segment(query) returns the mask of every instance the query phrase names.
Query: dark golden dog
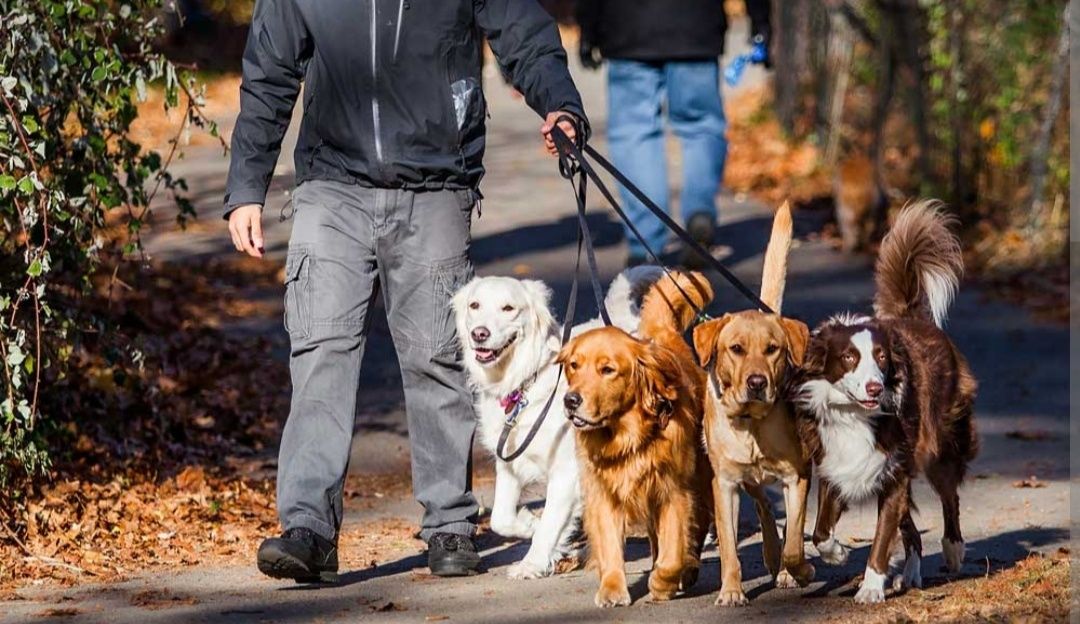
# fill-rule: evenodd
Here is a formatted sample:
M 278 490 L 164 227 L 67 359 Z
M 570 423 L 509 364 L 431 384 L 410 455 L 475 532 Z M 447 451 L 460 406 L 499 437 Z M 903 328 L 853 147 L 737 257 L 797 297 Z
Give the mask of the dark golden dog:
M 736 550 L 740 486 L 754 498 L 761 525 L 765 565 L 779 587 L 798 587 L 812 580 L 815 569 L 805 560 L 803 534 L 811 470 L 811 460 L 804 454 L 787 397 L 782 395 L 789 370 L 802 362 L 809 338 L 808 327 L 799 321 L 754 310 L 729 314 L 694 328 L 694 345 L 710 379 L 705 395 L 704 437 L 715 478 L 713 488 L 722 583 L 716 604 L 727 606 L 746 605 L 747 599 L 741 585 L 741 569 Z M 786 203 L 777 213 L 766 254 L 761 299 L 777 312 L 781 307 L 792 228 L 791 216 Z M 782 551 L 773 511 L 763 488 L 773 482 L 783 483 L 787 523 Z
M 568 343 L 559 356 L 570 384 L 564 399 L 566 414 L 576 428 L 585 503 L 584 526 L 601 582 L 594 602 L 603 608 L 630 604 L 623 552 L 627 524 L 642 523 L 647 527 L 654 564 L 649 580 L 650 596 L 655 600 L 667 600 L 696 581 L 701 544 L 709 522 L 711 472 L 701 444 L 701 402 L 705 378 L 681 334 L 694 318 L 694 312 L 671 278 L 664 277 L 647 293 L 642 307 L 639 340 L 618 329 L 609 327 L 586 332 Z M 710 286 L 699 273 L 675 275 L 678 284 L 700 309 L 713 297 Z

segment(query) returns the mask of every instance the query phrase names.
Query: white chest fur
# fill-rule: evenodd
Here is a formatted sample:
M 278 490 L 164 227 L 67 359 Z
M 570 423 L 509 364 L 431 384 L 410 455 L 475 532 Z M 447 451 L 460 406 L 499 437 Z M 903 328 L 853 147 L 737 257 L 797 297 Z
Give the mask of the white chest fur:
M 819 434 L 824 452 L 824 456 L 819 468 L 821 476 L 838 489 L 843 498 L 851 502 L 861 501 L 877 494 L 886 471 L 887 456 L 876 447 L 874 432 L 866 416 L 852 409 L 828 408 L 828 413 L 819 415 Z

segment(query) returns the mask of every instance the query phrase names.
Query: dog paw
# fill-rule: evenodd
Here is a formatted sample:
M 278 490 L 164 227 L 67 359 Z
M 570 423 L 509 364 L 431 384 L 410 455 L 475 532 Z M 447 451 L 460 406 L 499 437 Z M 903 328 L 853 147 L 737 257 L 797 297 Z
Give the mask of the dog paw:
M 917 555 L 912 555 L 907 558 L 904 565 L 902 573 L 897 575 L 893 579 L 893 589 L 897 591 L 914 588 L 922 588 L 921 565 L 921 557 Z
M 782 589 L 794 589 L 806 586 L 812 581 L 815 575 L 816 571 L 812 565 L 805 561 L 802 565 L 793 570 L 786 568 L 781 571 L 775 578 L 775 587 Z
M 604 608 L 609 608 L 623 606 L 627 606 L 631 604 L 631 599 L 627 588 L 624 587 L 620 590 L 608 590 L 601 588 L 596 594 L 594 598 L 594 602 L 597 607 Z
M 716 606 L 733 607 L 744 606 L 748 604 L 748 600 L 746 594 L 740 589 L 734 590 L 721 590 L 715 602 Z
M 841 566 L 845 565 L 848 559 L 850 549 L 842 544 L 834 538 L 830 537 L 828 540 L 816 545 L 820 558 L 825 565 L 837 566 Z
M 854 601 L 859 604 L 871 604 L 880 603 L 885 600 L 884 589 L 861 587 L 854 597 Z
M 942 550 L 947 570 L 952 573 L 956 573 L 960 571 L 962 567 L 964 558 L 965 546 L 963 541 L 954 542 L 946 538 L 942 540 Z
M 553 571 L 552 566 L 540 566 L 528 561 L 524 560 L 516 564 L 511 565 L 507 572 L 508 578 L 516 580 L 523 580 L 543 578 L 551 575 Z
M 785 569 L 780 571 L 778 575 L 775 578 L 775 587 L 779 589 L 795 589 L 799 587 L 799 585 L 792 575 Z
M 859 604 L 871 604 L 883 602 L 885 599 L 884 587 L 887 575 L 877 572 L 868 566 L 865 571 L 864 576 L 859 589 L 854 598 L 855 602 Z

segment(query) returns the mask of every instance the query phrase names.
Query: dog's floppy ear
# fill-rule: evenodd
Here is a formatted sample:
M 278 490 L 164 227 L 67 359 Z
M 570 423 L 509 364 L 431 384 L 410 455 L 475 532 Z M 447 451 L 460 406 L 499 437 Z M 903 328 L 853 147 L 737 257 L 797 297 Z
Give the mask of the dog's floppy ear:
M 788 355 L 792 364 L 796 366 L 801 366 L 805 358 L 810 337 L 809 327 L 804 323 L 795 319 L 785 318 L 781 318 L 780 320 L 787 339 L 788 347 Z
M 522 280 L 521 284 L 525 292 L 529 310 L 538 330 L 542 332 L 547 330 L 555 324 L 555 320 L 550 310 L 550 300 L 553 292 L 545 283 L 539 280 Z
M 575 338 L 569 341 L 559 352 L 556 358 L 556 363 L 560 365 L 565 365 L 572 355 L 576 347 L 577 339 Z
M 730 314 L 726 314 L 721 318 L 708 321 L 695 326 L 693 333 L 693 343 L 699 362 L 702 367 L 708 368 L 715 356 L 717 339 L 721 331 L 732 318 Z
M 674 411 L 674 404 L 678 397 L 679 371 L 679 363 L 675 355 L 667 348 L 650 343 L 641 345 L 635 365 L 639 395 L 639 402 L 645 413 L 656 418 L 660 429 L 665 428 Z
M 815 376 L 824 374 L 828 352 L 828 333 L 832 330 L 828 325 L 818 327 L 810 338 L 805 351 L 805 355 L 799 366 L 807 375 Z

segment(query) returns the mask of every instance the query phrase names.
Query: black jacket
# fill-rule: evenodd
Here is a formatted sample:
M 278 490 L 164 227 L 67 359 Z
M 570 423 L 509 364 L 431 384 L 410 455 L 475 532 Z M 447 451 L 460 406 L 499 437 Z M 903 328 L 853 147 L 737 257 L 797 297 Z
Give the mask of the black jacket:
M 225 201 L 227 208 L 249 203 L 263 203 L 302 80 L 305 86 L 303 120 L 295 153 L 296 182 L 312 179 L 335 180 L 382 188 L 431 189 L 476 188 L 483 174 L 486 106 L 481 86 L 481 34 L 485 35 L 509 78 L 534 110 L 542 115 L 563 109 L 585 118 L 580 97 L 571 79 L 556 25 L 535 0 L 257 0 L 244 58 L 240 113 L 232 137 L 232 154 Z
M 597 46 L 604 58 L 649 61 L 682 60 L 716 58 L 723 53 L 727 22 L 722 0 L 578 0 L 578 17 L 584 46 Z M 751 19 L 752 35 L 769 38 L 769 0 L 746 0 L 747 11 Z

